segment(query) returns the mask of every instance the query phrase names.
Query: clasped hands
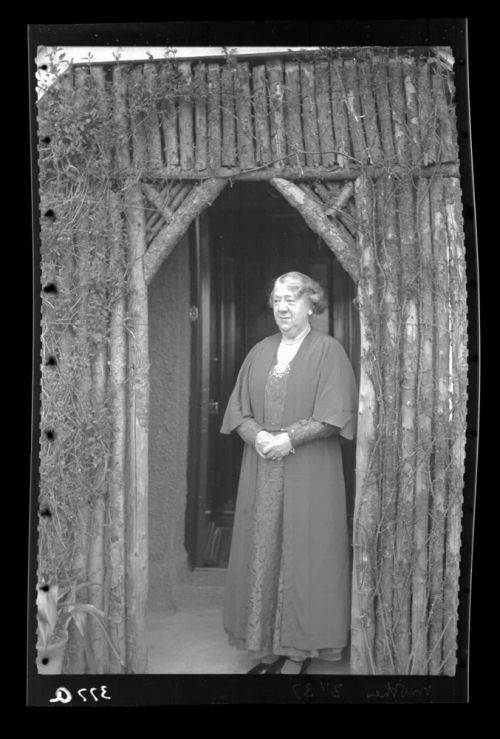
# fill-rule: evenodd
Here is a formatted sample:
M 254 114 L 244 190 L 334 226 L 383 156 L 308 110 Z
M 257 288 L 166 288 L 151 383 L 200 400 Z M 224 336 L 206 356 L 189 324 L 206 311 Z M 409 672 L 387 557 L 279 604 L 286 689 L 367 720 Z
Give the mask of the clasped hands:
M 279 460 L 286 456 L 293 451 L 293 447 L 291 443 L 289 435 L 285 432 L 275 435 L 261 429 L 257 434 L 255 441 L 255 448 L 260 457 L 270 460 Z

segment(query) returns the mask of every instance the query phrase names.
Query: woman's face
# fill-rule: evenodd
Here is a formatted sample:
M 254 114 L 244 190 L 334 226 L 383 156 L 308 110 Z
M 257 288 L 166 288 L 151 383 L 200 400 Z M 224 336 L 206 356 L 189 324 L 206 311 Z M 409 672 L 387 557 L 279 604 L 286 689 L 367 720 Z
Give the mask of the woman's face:
M 286 283 L 276 282 L 273 291 L 273 307 L 274 317 L 280 331 L 287 338 L 293 339 L 305 329 L 309 323 L 309 313 L 311 309 L 309 299 L 303 296 L 299 297 L 296 294 Z

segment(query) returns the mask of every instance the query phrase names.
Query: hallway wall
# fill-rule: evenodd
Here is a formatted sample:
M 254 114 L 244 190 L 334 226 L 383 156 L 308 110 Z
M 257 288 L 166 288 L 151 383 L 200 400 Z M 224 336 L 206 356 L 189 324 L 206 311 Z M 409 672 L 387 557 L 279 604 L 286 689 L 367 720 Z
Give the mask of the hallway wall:
M 149 287 L 149 326 L 151 394 L 150 413 L 149 488 L 150 585 L 149 590 L 149 603 L 151 607 L 170 610 L 175 608 L 172 594 L 173 582 L 186 572 L 186 552 L 184 546 L 184 524 L 187 490 L 187 460 L 190 370 L 190 338 L 191 326 L 189 318 L 190 286 L 188 238 L 186 235 L 158 271 Z

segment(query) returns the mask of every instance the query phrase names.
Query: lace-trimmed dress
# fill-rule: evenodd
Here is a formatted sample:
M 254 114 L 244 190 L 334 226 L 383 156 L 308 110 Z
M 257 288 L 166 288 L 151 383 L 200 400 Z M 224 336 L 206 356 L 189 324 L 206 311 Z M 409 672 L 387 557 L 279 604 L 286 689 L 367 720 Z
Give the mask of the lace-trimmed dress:
M 348 550 L 345 520 L 345 494 L 338 437 L 303 444 L 295 453 L 281 460 L 262 459 L 249 444 L 245 444 L 225 597 L 224 624 L 230 643 L 237 648 L 247 650 L 253 659 L 271 654 L 301 657 L 337 658 L 348 639 Z M 347 379 L 339 385 L 341 400 L 335 401 L 333 413 L 325 407 L 325 418 L 319 411 L 308 413 L 307 390 L 303 391 L 299 406 L 290 410 L 290 400 L 297 396 L 297 381 L 306 381 L 315 362 L 310 359 L 330 337 L 319 337 L 313 331 L 283 374 L 276 371 L 277 340 L 265 346 L 256 363 L 260 377 L 252 379 L 252 355 L 246 360 L 226 412 L 222 431 L 227 434 L 247 418 L 256 418 L 261 427 L 276 433 L 288 423 L 313 416 L 336 425 L 352 439 L 352 417 L 355 413 L 356 391 L 351 366 L 342 364 Z M 323 467 L 318 480 L 318 493 L 310 496 L 315 484 L 310 472 L 318 464 Z M 314 495 L 319 495 L 316 513 L 310 515 L 304 507 Z M 252 384 L 256 382 L 255 398 L 261 398 L 262 408 L 251 408 Z M 328 496 L 326 514 L 321 502 L 324 495 Z M 306 514 L 298 520 L 296 513 L 302 507 Z M 312 541 L 303 548 L 304 535 Z M 311 375 L 307 389 L 316 381 Z M 264 376 L 261 369 L 267 364 L 269 368 Z M 327 407 L 331 401 L 324 395 L 324 402 Z M 321 378 L 316 393 L 322 389 Z M 331 519 L 332 515 L 338 519 L 335 524 Z
M 252 547 L 250 575 L 250 593 L 248 613 L 248 629 L 246 641 L 229 636 L 229 643 L 237 648 L 248 650 L 250 657 L 257 659 L 270 654 L 298 657 L 318 657 L 326 659 L 337 659 L 342 649 L 335 648 L 306 651 L 282 644 L 281 633 L 281 624 L 283 612 L 283 508 L 284 486 L 284 460 L 270 460 L 259 458 L 257 476 L 258 481 L 252 530 Z M 283 372 L 279 373 L 276 363 L 269 373 L 264 395 L 264 424 L 266 428 L 281 427 L 288 378 L 292 361 Z

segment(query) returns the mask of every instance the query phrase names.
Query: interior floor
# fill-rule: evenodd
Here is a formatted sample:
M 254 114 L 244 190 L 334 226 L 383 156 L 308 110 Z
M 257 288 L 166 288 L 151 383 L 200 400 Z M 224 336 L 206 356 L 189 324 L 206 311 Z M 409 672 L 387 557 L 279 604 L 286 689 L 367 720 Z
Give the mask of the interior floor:
M 251 660 L 244 651 L 239 651 L 229 646 L 222 624 L 222 611 L 225 570 L 205 570 L 194 570 L 186 581 L 176 585 L 174 596 L 178 611 L 168 613 L 155 611 L 149 613 L 147 623 L 149 674 L 246 674 L 257 662 Z M 349 674 L 349 649 L 345 648 L 342 661 L 335 662 L 313 659 L 307 671 L 308 674 Z

